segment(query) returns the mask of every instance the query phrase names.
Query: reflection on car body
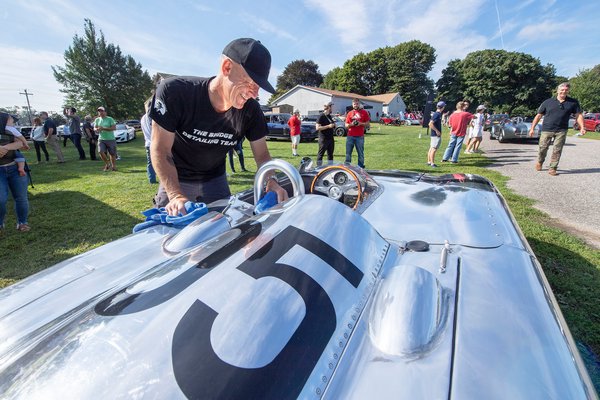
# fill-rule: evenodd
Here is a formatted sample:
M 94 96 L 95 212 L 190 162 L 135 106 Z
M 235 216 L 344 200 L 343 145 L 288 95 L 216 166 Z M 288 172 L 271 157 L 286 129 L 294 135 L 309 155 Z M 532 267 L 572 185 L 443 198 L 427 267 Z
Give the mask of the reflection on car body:
M 253 188 L 208 205 L 208 214 L 182 228 L 159 224 L 63 262 L 0 291 L 0 392 L 5 399 L 56 398 L 96 399 L 100 398 L 303 399 L 464 399 L 597 398 L 594 389 L 540 265 L 497 189 L 482 176 L 456 173 L 439 176 L 399 171 L 369 171 L 341 163 L 313 168 L 311 159 L 303 159 L 298 170 L 282 160 L 270 160 L 258 169 Z M 255 215 L 254 208 L 273 169 L 281 171 L 279 181 L 291 199 Z

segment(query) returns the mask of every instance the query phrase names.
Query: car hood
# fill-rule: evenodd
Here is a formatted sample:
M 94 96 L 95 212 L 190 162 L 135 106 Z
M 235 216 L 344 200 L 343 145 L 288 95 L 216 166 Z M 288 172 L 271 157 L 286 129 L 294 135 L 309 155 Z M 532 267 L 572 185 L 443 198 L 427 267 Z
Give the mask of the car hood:
M 228 206 L 225 217 L 215 211 L 182 229 L 158 225 L 65 261 L 0 292 L 0 388 L 5 398 L 106 398 L 151 396 L 158 398 L 395 398 L 536 398 L 542 389 L 546 398 L 592 398 L 594 392 L 540 267 L 497 190 L 483 177 L 458 174 L 436 177 L 393 171 L 371 171 L 371 179 L 378 185 L 355 210 L 325 196 L 303 194 L 254 217 L 251 205 L 237 198 Z

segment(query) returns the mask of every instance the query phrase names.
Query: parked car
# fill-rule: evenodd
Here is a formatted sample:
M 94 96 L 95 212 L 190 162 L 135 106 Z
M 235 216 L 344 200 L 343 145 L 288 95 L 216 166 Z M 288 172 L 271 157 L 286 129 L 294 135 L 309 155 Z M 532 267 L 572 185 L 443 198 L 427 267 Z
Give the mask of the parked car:
M 508 119 L 502 119 L 499 123 L 491 125 L 490 134 L 490 139 L 497 139 L 501 144 L 509 140 L 538 140 L 541 133 L 541 125 L 539 122 L 534 130 L 534 134 L 533 137 L 529 137 L 529 132 L 534 118 L 513 117 Z
M 141 122 L 138 120 L 128 120 L 123 123 L 125 124 L 132 127 L 136 130 L 140 130 L 141 128 Z
M 123 398 L 206 399 L 594 399 L 597 395 L 541 266 L 498 190 L 486 177 L 457 173 L 438 176 L 394 170 L 370 171 L 340 164 L 314 167 L 311 159 L 303 159 L 299 170 L 281 160 L 268 161 L 256 172 L 254 187 L 228 199 L 208 204 L 205 214 L 187 225 L 174 225 L 175 219 L 150 218 L 137 232 L 67 260 L 0 291 L 0 391 L 3 399 L 118 399 Z M 290 200 L 266 210 L 255 209 L 272 169 L 281 170 L 279 182 L 290 194 Z
M 24 136 L 26 140 L 30 140 L 31 138 L 31 133 L 33 129 L 33 127 L 31 126 L 21 126 L 19 127 L 18 128 L 19 132 Z
M 290 129 L 287 123 L 292 114 L 286 113 L 265 113 L 265 118 L 268 128 L 268 133 L 266 137 L 268 139 L 283 139 L 290 140 Z M 301 141 L 313 141 L 319 136 L 314 124 L 309 124 L 301 123 Z
M 408 126 L 415 125 L 421 125 L 422 121 L 419 119 L 412 117 L 408 117 L 404 119 L 403 124 Z
M 125 124 L 118 124 L 116 125 L 116 129 L 114 132 L 116 142 L 121 143 L 123 142 L 127 142 L 136 138 L 136 134 L 134 128 Z
M 600 113 L 586 113 L 584 116 L 584 126 L 586 130 L 587 131 L 591 131 L 600 132 Z M 579 129 L 578 124 L 577 125 L 576 123 L 577 127 L 573 129 Z
M 382 123 L 385 125 L 400 125 L 401 123 L 400 119 L 387 116 L 382 116 L 380 119 L 380 123 Z
M 484 122 L 484 131 L 488 131 L 490 130 L 492 126 L 497 125 L 506 120 L 510 119 L 509 115 L 507 114 L 491 114 Z
M 343 119 L 337 116 L 331 115 L 331 117 L 334 122 L 336 126 L 334 129 L 334 135 L 342 137 L 347 135 L 347 131 L 345 127 L 345 123 Z M 316 124 L 320 114 L 313 114 L 302 117 L 302 123 L 307 125 Z

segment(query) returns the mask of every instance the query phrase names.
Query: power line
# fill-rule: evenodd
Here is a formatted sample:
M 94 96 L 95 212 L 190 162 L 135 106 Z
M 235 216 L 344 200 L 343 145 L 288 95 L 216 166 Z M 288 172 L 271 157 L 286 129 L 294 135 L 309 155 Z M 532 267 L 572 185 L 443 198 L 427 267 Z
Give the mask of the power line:
M 28 108 L 28 114 L 30 125 L 32 125 L 31 110 L 30 102 L 29 101 L 29 97 L 30 95 L 33 96 L 33 93 L 28 93 L 27 89 L 24 89 L 24 94 L 23 92 L 19 92 L 19 94 L 24 95 L 26 96 Z

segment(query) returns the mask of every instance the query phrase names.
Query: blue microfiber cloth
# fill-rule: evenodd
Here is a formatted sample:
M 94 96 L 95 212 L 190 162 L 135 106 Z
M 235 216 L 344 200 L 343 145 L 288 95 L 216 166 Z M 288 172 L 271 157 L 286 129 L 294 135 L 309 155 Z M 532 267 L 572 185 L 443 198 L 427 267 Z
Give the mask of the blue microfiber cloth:
M 255 214 L 258 214 L 272 207 L 277 204 L 277 195 L 274 191 L 269 191 L 259 200 L 254 210 Z
M 168 215 L 164 207 L 160 208 L 152 208 L 141 212 L 146 218 L 145 222 L 139 223 L 133 227 L 133 234 L 149 227 L 161 224 L 178 228 L 183 228 L 200 217 L 208 213 L 208 209 L 205 203 L 186 201 L 185 206 L 187 214 L 183 215 L 181 213 L 176 216 L 172 216 Z

